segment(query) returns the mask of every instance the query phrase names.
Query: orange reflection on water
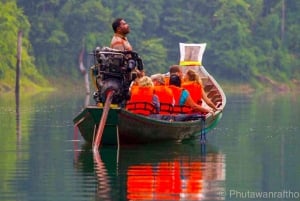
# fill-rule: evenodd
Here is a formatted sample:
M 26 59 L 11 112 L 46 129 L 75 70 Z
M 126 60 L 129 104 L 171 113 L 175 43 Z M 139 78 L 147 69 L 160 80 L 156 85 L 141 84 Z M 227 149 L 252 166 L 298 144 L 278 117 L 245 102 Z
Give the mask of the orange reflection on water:
M 224 192 L 224 187 L 222 181 L 225 181 L 225 171 L 224 156 L 218 154 L 206 155 L 208 161 L 189 161 L 185 159 L 176 160 L 169 162 L 160 162 L 156 164 L 145 164 L 133 165 L 128 168 L 127 175 L 127 199 L 130 200 L 204 200 L 209 199 L 222 200 L 226 199 L 218 192 Z

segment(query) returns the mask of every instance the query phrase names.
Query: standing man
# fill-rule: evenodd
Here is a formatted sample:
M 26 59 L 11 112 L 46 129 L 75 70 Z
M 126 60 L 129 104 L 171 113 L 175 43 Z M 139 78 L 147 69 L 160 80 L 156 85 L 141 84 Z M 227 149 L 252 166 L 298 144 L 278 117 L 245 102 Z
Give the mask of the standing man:
M 128 23 L 122 18 L 118 18 L 113 21 L 112 26 L 114 33 L 114 35 L 111 41 L 110 48 L 112 48 L 121 51 L 133 51 L 133 49 L 126 36 L 130 31 L 130 27 Z M 134 70 L 134 71 L 137 75 L 134 77 L 143 77 L 145 74 L 143 70 L 143 66 L 136 66 L 136 67 Z
M 128 23 L 122 18 L 118 18 L 113 21 L 112 26 L 114 33 L 114 35 L 111 41 L 110 47 L 121 51 L 132 51 L 132 47 L 129 42 L 126 36 L 130 31 L 130 27 Z

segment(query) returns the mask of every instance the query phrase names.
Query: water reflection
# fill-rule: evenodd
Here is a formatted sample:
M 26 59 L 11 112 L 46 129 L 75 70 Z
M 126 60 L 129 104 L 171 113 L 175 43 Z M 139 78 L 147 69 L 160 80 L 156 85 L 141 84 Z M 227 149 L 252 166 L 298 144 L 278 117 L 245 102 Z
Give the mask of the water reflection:
M 15 94 L 15 99 L 16 115 L 16 127 L 17 143 L 17 147 L 19 147 L 21 139 L 21 130 L 20 123 L 21 119 L 20 110 L 20 95 L 19 91 L 16 91 Z
M 119 151 L 114 147 L 102 147 L 98 158 L 94 158 L 91 147 L 81 146 L 84 142 L 78 131 L 73 134 L 73 124 L 72 119 L 85 102 L 84 97 L 71 94 L 68 99 L 64 96 L 40 94 L 33 97 L 26 97 L 21 93 L 18 110 L 14 95 L 4 96 L 0 95 L 0 200 L 6 201 L 19 200 L 53 200 L 58 201 L 124 200 L 138 196 L 145 200 L 147 195 L 156 199 L 171 194 L 164 194 L 160 184 L 165 183 L 167 189 L 173 189 L 173 199 L 194 200 L 198 197 L 203 200 L 242 200 L 238 197 L 229 197 L 230 191 L 241 192 L 276 192 L 285 190 L 295 192 L 294 196 L 299 195 L 300 175 L 299 141 L 300 101 L 299 96 L 282 96 L 278 94 L 272 99 L 268 96 L 258 97 L 228 96 L 228 106 L 218 126 L 209 133 L 206 151 L 197 141 L 193 144 L 168 144 L 122 147 Z M 132 181 L 144 184 L 153 184 L 151 188 L 142 191 L 140 195 L 134 192 L 135 186 L 129 185 Z M 152 180 L 143 183 L 139 181 L 147 174 Z M 225 199 L 222 189 L 228 191 Z M 281 198 L 271 200 L 287 200 Z M 253 200 L 267 200 L 258 198 Z M 290 200 L 299 200 L 299 197 Z
M 108 170 L 106 168 L 105 164 L 102 160 L 100 155 L 98 151 L 97 153 L 94 154 L 94 161 L 95 165 L 94 166 L 98 181 L 97 198 L 100 198 L 100 200 L 109 200 L 111 192 L 111 187 L 109 178 L 108 174 Z
M 225 155 L 219 152 L 212 147 L 208 146 L 203 154 L 200 144 L 169 144 L 122 147 L 119 151 L 116 147 L 102 147 L 99 153 L 92 154 L 91 147 L 85 145 L 75 161 L 76 167 L 82 171 L 94 172 L 97 178 L 98 186 L 96 193 L 96 200 L 113 200 L 114 197 L 118 199 L 126 197 L 129 200 L 224 200 L 225 184 Z

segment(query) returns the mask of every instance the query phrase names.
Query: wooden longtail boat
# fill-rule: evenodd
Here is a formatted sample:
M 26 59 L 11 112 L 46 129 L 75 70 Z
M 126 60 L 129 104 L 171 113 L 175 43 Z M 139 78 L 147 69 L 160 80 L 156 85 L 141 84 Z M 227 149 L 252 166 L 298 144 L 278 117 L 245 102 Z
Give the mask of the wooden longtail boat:
M 107 55 L 109 51 L 102 50 L 97 52 L 102 56 L 95 54 L 99 59 L 100 57 L 105 61 L 98 62 L 100 67 L 98 69 L 96 64 L 92 67 L 98 91 L 94 97 L 97 104 L 85 107 L 73 120 L 74 124 L 78 127 L 82 136 L 87 142 L 92 143 L 95 139 L 99 127 L 99 123 L 103 117 L 104 107 L 100 106 L 104 104 L 107 97 L 107 89 L 114 89 L 115 93 L 112 99 L 113 106 L 109 108 L 104 128 L 101 134 L 101 145 L 107 145 L 137 144 L 144 143 L 150 143 L 166 141 L 179 141 L 198 138 L 201 136 L 202 140 L 205 140 L 205 134 L 217 125 L 222 116 L 222 113 L 226 103 L 226 97 L 222 89 L 213 77 L 209 74 L 201 63 L 206 44 L 190 44 L 180 43 L 181 58 L 180 63 L 183 73 L 188 69 L 192 69 L 199 73 L 202 80 L 204 89 L 208 97 L 218 108 L 214 115 L 210 113 L 201 115 L 197 114 L 180 114 L 174 115 L 170 114 L 168 118 L 158 118 L 154 115 L 150 116 L 139 115 L 127 110 L 123 107 L 121 102 L 126 99 L 126 95 L 129 85 L 126 81 L 128 75 L 123 75 L 123 70 L 116 69 L 121 63 L 126 66 L 130 65 L 130 61 L 126 63 L 121 58 L 117 61 L 111 62 L 107 66 L 103 66 L 107 58 L 103 59 Z M 117 52 L 112 53 L 114 59 L 121 55 Z M 138 56 L 134 55 L 129 58 L 139 58 Z M 141 63 L 137 59 L 136 63 Z M 118 77 L 118 73 L 122 75 Z

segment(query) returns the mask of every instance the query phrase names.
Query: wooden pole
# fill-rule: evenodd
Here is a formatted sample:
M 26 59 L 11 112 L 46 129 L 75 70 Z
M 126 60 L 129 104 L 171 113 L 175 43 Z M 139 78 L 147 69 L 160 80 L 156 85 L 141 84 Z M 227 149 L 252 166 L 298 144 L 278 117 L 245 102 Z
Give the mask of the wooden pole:
M 99 145 L 100 145 L 103 133 L 106 122 L 112 99 L 114 92 L 113 90 L 112 90 L 108 92 L 107 95 L 104 107 L 103 108 L 102 116 L 101 116 L 99 125 L 95 139 L 93 143 L 93 151 L 96 152 L 98 151 Z
M 285 0 L 282 0 L 281 15 L 281 41 L 284 42 L 285 28 L 285 16 L 286 14 L 285 11 L 286 13 L 285 9 L 286 11 L 285 6 Z
M 19 109 L 20 105 L 20 77 L 21 61 L 22 43 L 22 31 L 20 31 L 18 32 L 17 49 L 17 56 L 16 71 L 16 75 L 15 92 L 16 110 L 16 128 L 17 140 L 18 144 L 20 144 L 21 138 L 20 118 L 20 113 Z
M 19 94 L 20 76 L 21 60 L 22 44 L 22 31 L 20 31 L 18 32 L 17 49 L 17 56 L 16 73 L 16 78 L 15 93 L 18 94 Z

